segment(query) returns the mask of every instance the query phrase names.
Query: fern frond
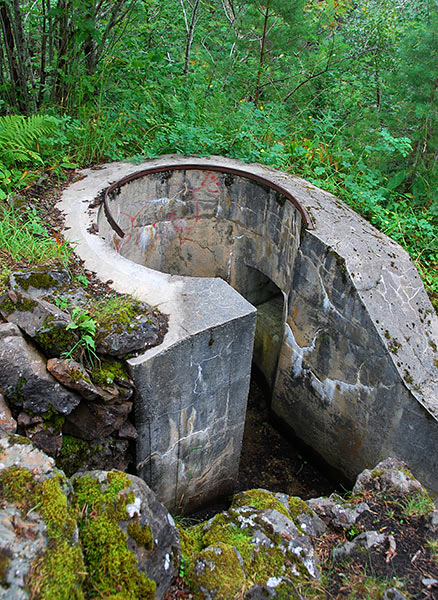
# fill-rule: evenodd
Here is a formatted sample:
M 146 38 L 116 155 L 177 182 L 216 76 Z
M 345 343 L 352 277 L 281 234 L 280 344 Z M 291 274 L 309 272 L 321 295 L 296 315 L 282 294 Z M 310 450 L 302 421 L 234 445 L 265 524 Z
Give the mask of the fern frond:
M 44 115 L 34 115 L 29 117 L 18 115 L 0 117 L 0 160 L 8 166 L 18 162 L 23 162 L 31 160 L 42 162 L 41 158 L 36 148 L 37 142 L 54 131 L 56 124 L 52 117 Z

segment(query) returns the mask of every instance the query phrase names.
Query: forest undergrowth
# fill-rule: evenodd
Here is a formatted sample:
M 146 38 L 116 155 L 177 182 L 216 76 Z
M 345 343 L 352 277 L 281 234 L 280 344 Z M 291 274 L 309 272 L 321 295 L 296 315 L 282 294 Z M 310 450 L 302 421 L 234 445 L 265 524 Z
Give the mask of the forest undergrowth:
M 54 0 L 7 2 L 0 11 L 0 36 L 4 51 L 0 56 L 0 246 L 3 252 L 18 214 L 32 235 L 50 237 L 38 231 L 38 198 L 29 201 L 29 190 L 47 177 L 62 182 L 76 169 L 115 160 L 139 161 L 168 153 L 192 155 L 222 155 L 275 167 L 304 178 L 339 197 L 408 251 L 419 270 L 434 306 L 438 309 L 438 94 L 438 8 L 436 0 L 293 0 L 287 3 L 277 0 L 220 0 L 124 1 Z

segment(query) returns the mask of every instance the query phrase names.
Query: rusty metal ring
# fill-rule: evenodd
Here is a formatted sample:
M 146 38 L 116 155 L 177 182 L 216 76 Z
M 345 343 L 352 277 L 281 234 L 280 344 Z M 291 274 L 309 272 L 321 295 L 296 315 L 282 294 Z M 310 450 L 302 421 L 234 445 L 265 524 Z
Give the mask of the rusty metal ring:
M 290 192 L 280 186 L 261 176 L 239 169 L 228 167 L 212 165 L 186 164 L 174 164 L 172 165 L 163 165 L 159 167 L 152 167 L 132 174 L 121 179 L 110 186 L 106 189 L 104 197 L 104 213 L 110 225 L 120 238 L 124 238 L 125 234 L 113 217 L 108 205 L 108 196 L 118 187 L 138 178 L 148 175 L 168 171 L 187 170 L 212 171 L 222 173 L 227 173 L 251 179 L 263 184 L 285 196 L 297 209 L 301 215 L 306 229 L 313 229 L 312 223 L 309 215 L 306 210 Z

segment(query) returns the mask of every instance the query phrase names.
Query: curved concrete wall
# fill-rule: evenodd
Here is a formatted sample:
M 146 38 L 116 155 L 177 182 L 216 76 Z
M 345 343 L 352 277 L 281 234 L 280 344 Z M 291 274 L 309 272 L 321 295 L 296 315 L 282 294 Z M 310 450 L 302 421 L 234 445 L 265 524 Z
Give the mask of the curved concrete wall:
M 109 209 L 126 236 L 118 236 L 109 225 L 102 211 L 82 209 L 83 226 L 78 230 L 77 217 L 68 217 L 67 225 L 77 221 L 69 239 L 82 239 L 77 250 L 90 266 L 123 291 L 134 290 L 138 283 L 114 276 L 121 264 L 134 268 L 132 259 L 144 265 L 142 288 L 147 296 L 165 299 L 166 291 L 152 292 L 158 277 L 170 289 L 167 302 L 172 325 L 164 343 L 169 353 L 178 327 L 185 329 L 188 341 L 193 334 L 182 321 L 175 324 L 174 312 L 188 281 L 197 282 L 199 294 L 204 281 L 223 285 L 212 292 L 210 310 L 204 305 L 205 316 L 212 319 L 218 303 L 225 308 L 229 286 L 219 279 L 195 279 L 181 275 L 220 276 L 256 304 L 263 301 L 263 291 L 252 269 L 270 278 L 283 293 L 285 304 L 281 349 L 273 393 L 272 410 L 306 442 L 349 478 L 391 454 L 403 458 L 432 491 L 438 492 L 438 455 L 436 451 L 438 428 L 438 322 L 412 262 L 404 250 L 374 228 L 336 198 L 295 177 L 257 165 L 248 165 L 219 157 L 207 159 L 168 156 L 139 165 L 112 164 L 99 171 L 84 171 L 85 178 L 65 191 L 61 207 L 71 213 L 80 205 L 77 197 L 91 203 L 104 188 L 118 179 L 147 169 L 163 167 L 165 173 L 146 176 L 126 183 L 108 197 Z M 310 215 L 312 227 L 304 228 L 302 214 L 283 195 L 291 195 Z M 84 230 L 96 219 L 105 242 L 95 236 L 93 244 Z M 276 191 L 245 177 L 244 171 L 269 181 Z M 153 395 L 150 375 L 143 375 L 137 381 Z M 231 321 L 252 318 L 247 304 L 241 305 L 242 314 Z M 240 170 L 242 175 L 216 172 L 220 168 Z M 142 451 L 149 463 L 155 451 L 150 447 Z M 209 359 L 208 353 L 198 357 L 196 364 Z M 150 267 L 178 275 L 160 275 Z M 95 261 L 96 246 L 103 260 Z M 240 447 L 233 445 L 234 461 Z M 153 349 L 158 358 L 163 351 Z M 169 408 L 163 405 L 163 416 Z
M 130 260 L 165 273 L 202 277 L 221 277 L 246 297 L 253 297 L 254 291 L 250 288 L 255 276 L 247 267 L 254 267 L 267 276 L 282 290 L 289 290 L 301 226 L 301 217 L 296 207 L 278 192 L 261 183 L 234 174 L 192 169 L 181 171 L 177 170 L 151 174 L 128 181 L 109 194 L 108 208 L 125 235 L 122 239 L 111 228 L 102 210 L 99 219 L 99 230 L 118 253 Z

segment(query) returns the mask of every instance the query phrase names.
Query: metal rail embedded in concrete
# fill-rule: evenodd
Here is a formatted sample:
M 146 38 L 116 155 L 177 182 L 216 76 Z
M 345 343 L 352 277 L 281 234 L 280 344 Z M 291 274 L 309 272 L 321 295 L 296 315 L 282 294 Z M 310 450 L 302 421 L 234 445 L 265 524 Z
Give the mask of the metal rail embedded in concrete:
M 59 207 L 66 213 L 66 236 L 77 243 L 77 252 L 103 280 L 112 279 L 114 287 L 155 305 L 169 315 L 169 329 L 163 344 L 128 362 L 137 383 L 136 424 L 139 434 L 137 453 L 140 473 L 169 507 L 190 509 L 230 489 L 237 474 L 250 370 L 256 305 L 259 309 L 254 358 L 272 385 L 272 411 L 331 464 L 350 478 L 391 454 L 403 459 L 432 491 L 438 492 L 438 455 L 436 448 L 438 429 L 438 321 L 412 262 L 404 250 L 331 195 L 298 178 L 258 165 L 248 165 L 220 157 L 203 158 L 167 156 L 140 164 L 114 163 L 97 170 L 83 170 L 83 178 L 65 190 Z M 94 206 L 106 189 L 107 219 L 102 206 Z M 90 233 L 97 222 L 100 234 Z

